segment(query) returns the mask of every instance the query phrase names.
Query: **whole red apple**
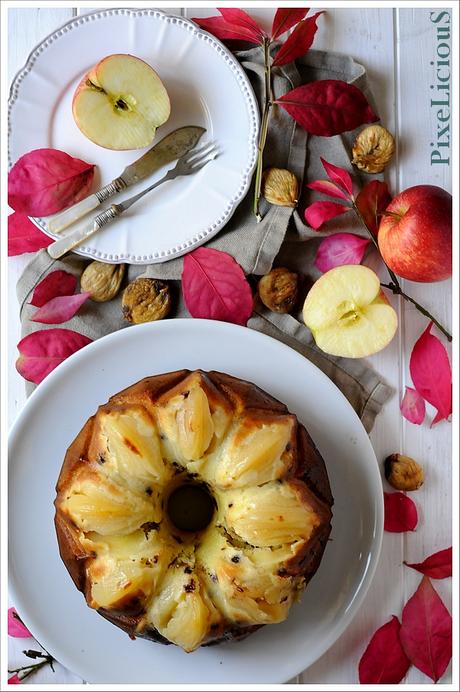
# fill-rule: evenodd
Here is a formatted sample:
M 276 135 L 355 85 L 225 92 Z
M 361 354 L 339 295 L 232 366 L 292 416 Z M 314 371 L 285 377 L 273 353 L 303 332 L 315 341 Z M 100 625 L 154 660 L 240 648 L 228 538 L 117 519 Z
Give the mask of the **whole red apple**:
M 452 273 L 452 196 L 439 186 L 419 185 L 407 189 L 396 196 L 388 206 L 380 223 L 378 234 L 378 243 L 383 259 L 391 270 L 400 277 L 418 282 L 434 282 L 449 278 Z

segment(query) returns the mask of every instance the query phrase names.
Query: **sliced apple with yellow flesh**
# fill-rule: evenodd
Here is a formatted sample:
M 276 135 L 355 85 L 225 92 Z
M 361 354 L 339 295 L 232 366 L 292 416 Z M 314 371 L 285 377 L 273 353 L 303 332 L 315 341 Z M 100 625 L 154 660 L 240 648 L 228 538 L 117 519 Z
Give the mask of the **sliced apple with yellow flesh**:
M 356 358 L 369 356 L 383 349 L 392 339 L 396 331 L 398 323 L 396 312 L 390 305 L 381 288 L 378 276 L 370 268 L 360 265 L 345 265 L 334 268 L 327 272 L 313 285 L 306 298 L 303 309 L 303 318 L 306 325 L 311 330 L 317 346 L 326 353 L 337 356 Z
M 170 114 L 170 101 L 166 90 L 160 78 L 152 67 L 142 60 L 127 54 L 115 54 L 104 58 L 82 79 L 74 95 L 72 106 L 74 119 L 81 132 L 93 142 L 105 148 L 116 150 L 127 150 L 143 148 L 151 144 L 155 136 L 156 129 L 166 121 Z

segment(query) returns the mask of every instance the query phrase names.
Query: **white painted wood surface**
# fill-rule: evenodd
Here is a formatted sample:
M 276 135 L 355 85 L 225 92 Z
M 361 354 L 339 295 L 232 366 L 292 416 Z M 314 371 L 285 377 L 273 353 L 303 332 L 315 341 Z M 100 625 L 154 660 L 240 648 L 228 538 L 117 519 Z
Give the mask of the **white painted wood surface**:
M 409 534 L 385 534 L 379 568 L 361 610 L 345 633 L 323 657 L 297 678 L 297 682 L 316 684 L 356 683 L 358 661 L 373 632 L 394 614 L 400 615 L 404 603 L 417 587 L 421 576 L 402 565 L 403 561 L 418 562 L 430 554 L 451 545 L 451 424 L 444 421 L 431 430 L 428 421 L 418 427 L 404 421 L 399 411 L 399 402 L 406 383 L 410 383 L 408 365 L 411 350 L 427 321 L 409 304 L 392 300 L 401 320 L 398 335 L 384 351 L 369 359 L 373 366 L 397 392 L 378 417 L 371 437 L 379 462 L 392 452 L 402 452 L 420 460 L 426 471 L 426 484 L 412 496 L 418 506 L 420 519 L 417 532 Z M 387 175 L 393 193 L 416 184 L 435 184 L 451 191 L 451 168 L 444 164 L 430 165 L 431 142 L 436 135 L 436 110 L 430 106 L 435 79 L 437 40 L 436 25 L 432 20 L 443 10 L 378 8 L 330 9 L 321 20 L 314 47 L 348 53 L 366 66 L 383 123 L 398 136 L 398 158 Z M 9 9 L 9 79 L 23 64 L 28 54 L 39 41 L 65 21 L 79 13 L 78 9 L 24 9 Z M 15 283 L 29 257 L 10 258 L 8 263 L 10 295 L 9 328 L 9 414 L 11 423 L 25 402 L 24 384 L 13 368 L 20 331 L 15 293 Z M 426 286 L 407 282 L 406 290 L 425 305 L 446 325 L 451 325 L 451 282 Z M 34 676 L 29 682 L 62 684 L 79 682 L 78 678 L 58 665 L 55 675 L 47 668 Z M 249 12 L 269 29 L 274 10 L 258 7 Z M 23 641 L 10 639 L 10 665 L 22 660 Z M 451 580 L 435 581 L 435 587 L 450 608 Z M 411 668 L 404 682 L 425 685 L 430 680 L 415 668 Z M 187 16 L 207 16 L 214 11 L 194 9 L 184 11 Z M 450 666 L 441 682 L 450 682 Z

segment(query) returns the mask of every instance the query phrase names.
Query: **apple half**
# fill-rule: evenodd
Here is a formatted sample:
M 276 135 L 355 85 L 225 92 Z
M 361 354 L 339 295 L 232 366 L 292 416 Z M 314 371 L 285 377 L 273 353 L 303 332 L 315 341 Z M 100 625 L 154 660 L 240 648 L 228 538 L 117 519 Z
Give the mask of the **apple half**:
M 141 59 L 127 54 L 115 54 L 104 58 L 86 74 L 79 84 L 73 97 L 72 108 L 74 119 L 81 132 L 93 142 L 107 149 L 126 150 L 144 148 L 152 143 L 157 128 L 167 120 L 170 114 L 170 101 L 166 90 L 161 80 L 153 68 Z
M 366 357 L 383 349 L 392 339 L 396 331 L 398 323 L 396 311 L 390 305 L 381 288 L 378 276 L 370 268 L 360 265 L 344 265 L 330 270 L 314 283 L 306 298 L 303 309 L 303 318 L 306 325 L 311 331 L 318 347 L 330 355 L 354 358 Z

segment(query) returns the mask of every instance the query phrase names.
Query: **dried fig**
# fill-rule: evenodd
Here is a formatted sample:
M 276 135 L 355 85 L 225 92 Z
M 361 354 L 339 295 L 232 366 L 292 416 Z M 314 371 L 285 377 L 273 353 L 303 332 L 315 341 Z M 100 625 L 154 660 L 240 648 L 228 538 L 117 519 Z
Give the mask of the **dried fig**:
M 122 264 L 109 264 L 97 261 L 93 261 L 84 270 L 80 280 L 81 288 L 82 292 L 89 292 L 91 300 L 98 302 L 104 302 L 112 300 L 119 292 L 123 279 L 125 273 L 126 265 Z
M 382 172 L 392 157 L 395 149 L 395 142 L 392 134 L 385 128 L 379 125 L 372 125 L 363 129 L 358 135 L 354 143 L 352 150 L 352 163 L 362 170 L 368 173 L 377 173 Z
M 395 489 L 403 491 L 412 491 L 417 489 L 424 483 L 424 472 L 422 467 L 413 458 L 399 454 L 392 454 L 385 459 L 385 475 L 387 480 Z
M 298 201 L 299 185 L 296 176 L 288 170 L 272 167 L 263 172 L 262 192 L 267 201 L 274 205 L 290 207 L 295 207 Z
M 169 287 L 165 282 L 156 279 L 146 278 L 138 278 L 129 284 L 124 290 L 122 300 L 122 310 L 124 318 L 128 321 L 135 324 L 159 320 L 167 316 L 171 308 L 171 297 Z
M 298 275 L 285 268 L 279 267 L 272 270 L 260 279 L 258 285 L 258 293 L 263 304 L 271 310 L 278 313 L 288 313 L 293 310 L 296 304 L 298 295 Z

